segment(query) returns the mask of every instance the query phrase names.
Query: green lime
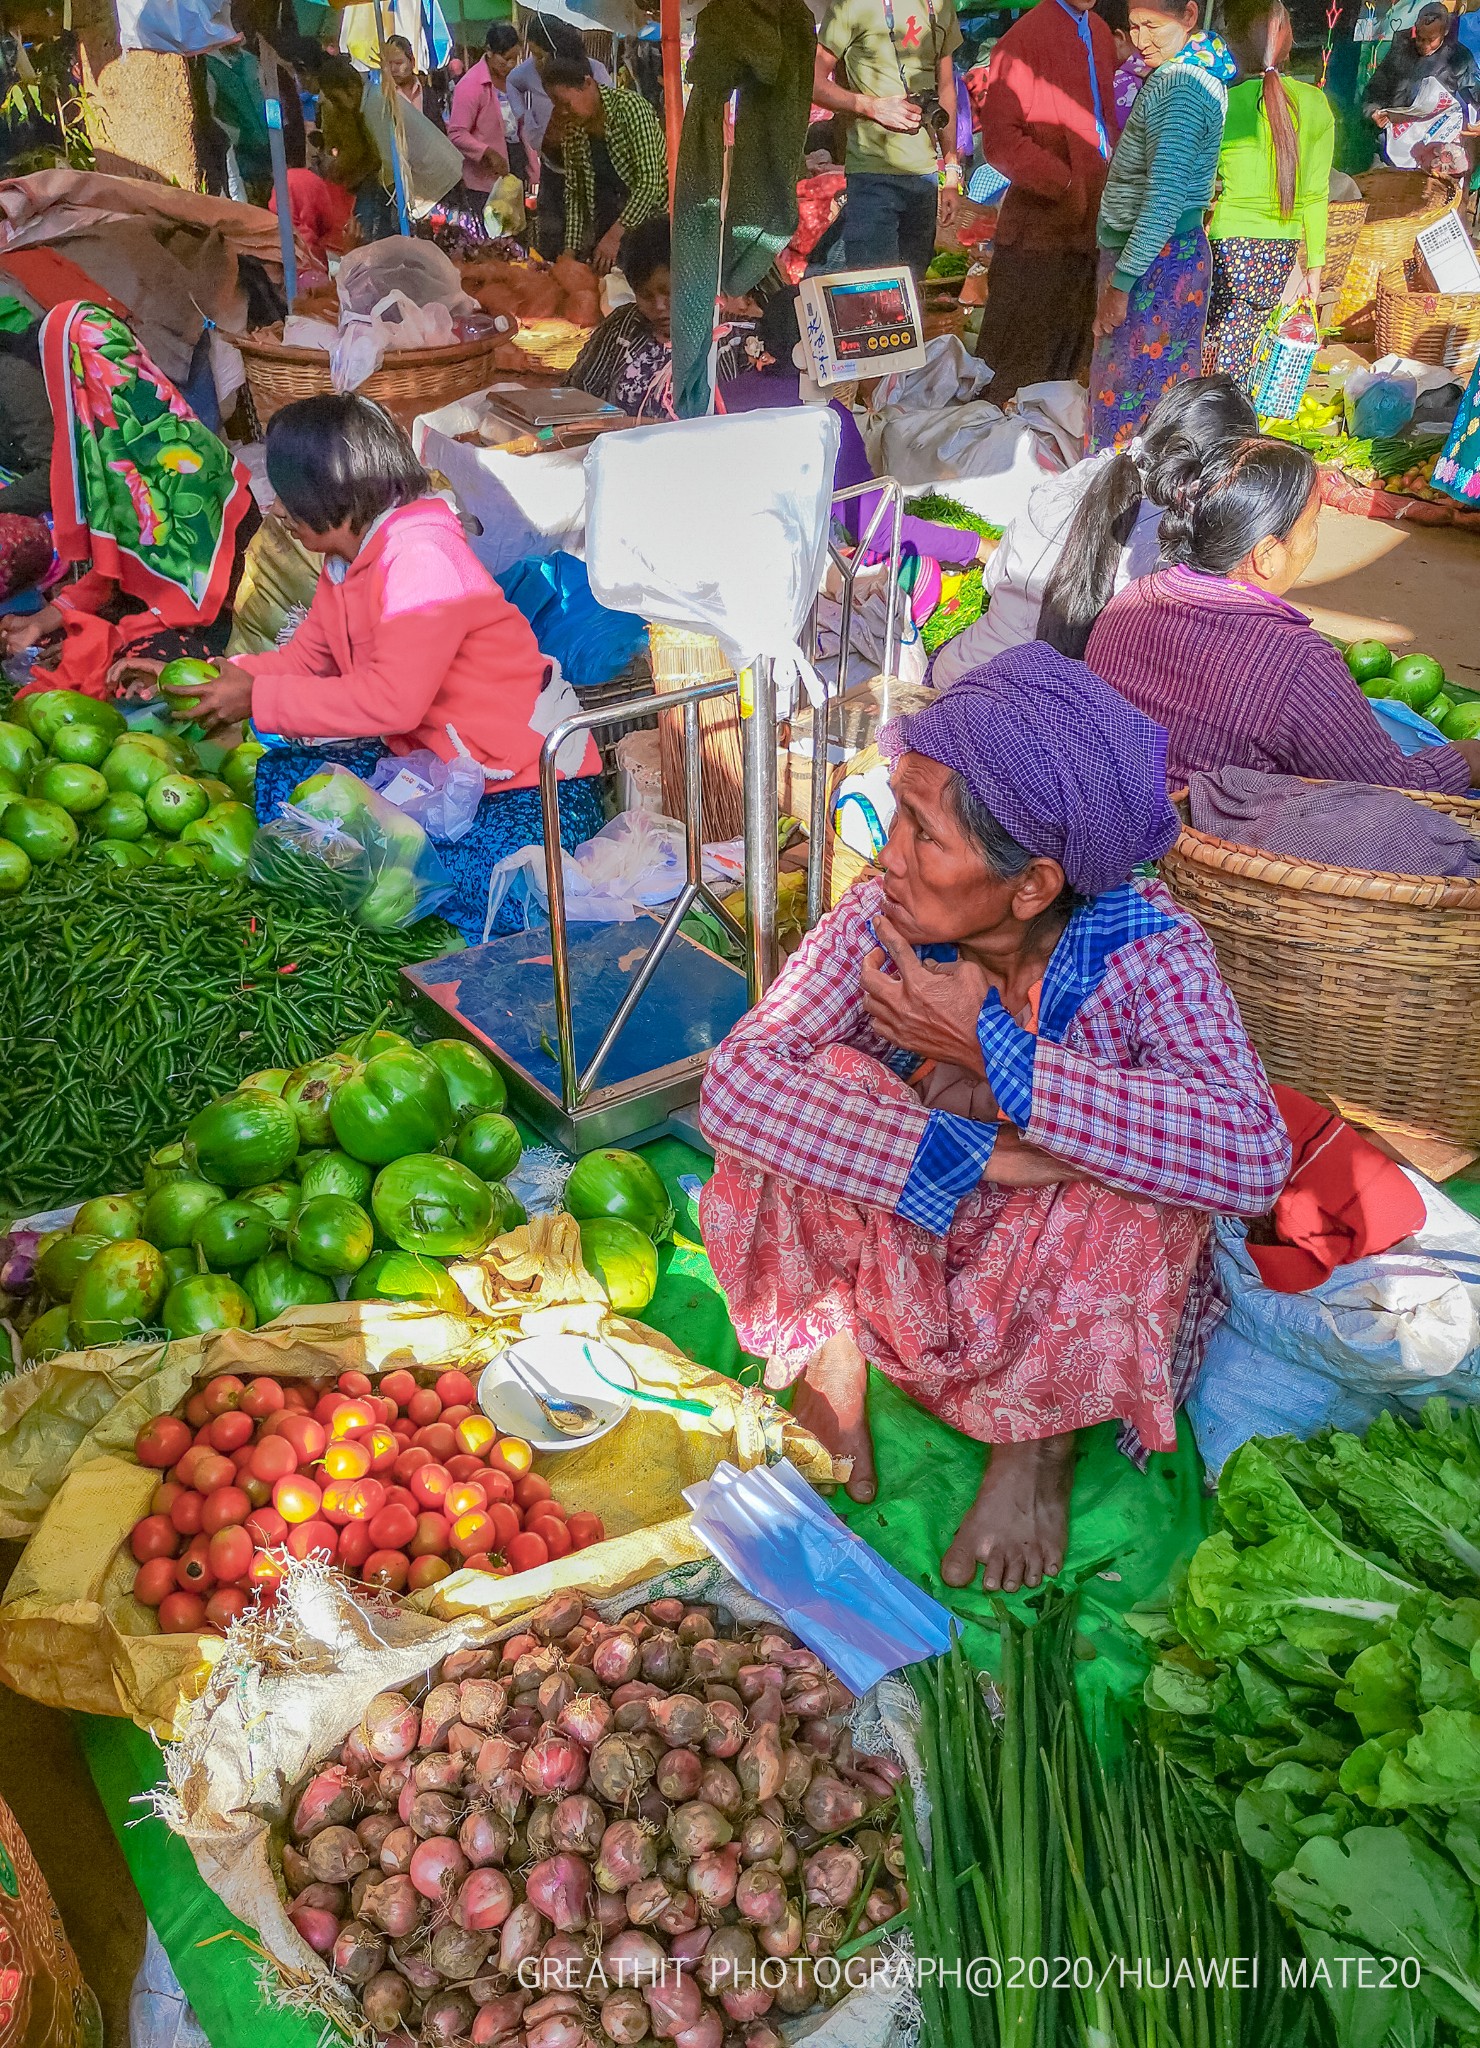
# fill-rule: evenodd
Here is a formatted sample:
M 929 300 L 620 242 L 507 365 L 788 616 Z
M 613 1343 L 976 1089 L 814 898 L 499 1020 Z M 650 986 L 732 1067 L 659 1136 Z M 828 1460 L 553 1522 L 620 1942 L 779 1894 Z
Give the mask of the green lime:
M 1360 683 L 1387 676 L 1392 669 L 1392 652 L 1383 642 L 1372 639 L 1353 642 L 1345 649 L 1345 660 L 1352 675 Z
M 142 798 L 129 792 L 119 792 L 111 795 L 90 817 L 90 828 L 106 840 L 137 842 L 144 838 L 148 830 L 148 817 Z M 69 727 L 69 732 L 84 729 L 79 727 Z
M 110 734 L 98 726 L 79 721 L 61 727 L 53 737 L 50 750 L 55 759 L 61 762 L 81 765 L 100 770 L 114 743 Z
M 32 864 L 29 856 L 21 847 L 4 838 L 0 838 L 0 896 L 20 893 L 26 886 L 32 871 Z
M 209 807 L 209 800 L 199 781 L 186 775 L 168 774 L 149 787 L 144 799 L 146 812 L 151 823 L 160 831 L 172 837 L 178 836 L 186 826 L 204 816 Z

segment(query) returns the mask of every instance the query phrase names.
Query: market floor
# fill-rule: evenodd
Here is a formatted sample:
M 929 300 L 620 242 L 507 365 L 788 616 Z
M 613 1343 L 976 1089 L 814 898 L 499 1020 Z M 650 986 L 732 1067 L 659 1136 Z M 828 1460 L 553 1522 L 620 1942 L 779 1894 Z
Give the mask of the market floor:
M 72 1718 L 0 1686 L 0 1794 L 11 1807 L 46 1878 L 85 1977 L 102 2008 L 106 2048 L 129 2048 L 129 1994 L 145 1949 L 145 1913 L 78 1746 Z M 18 1543 L 0 1543 L 0 1591 L 8 1580 L 23 1547 Z
M 1322 511 L 1316 560 L 1291 596 L 1310 614 L 1317 629 L 1344 640 L 1370 638 L 1432 654 L 1458 683 L 1480 690 L 1480 535 L 1459 529 L 1377 521 L 1327 508 Z

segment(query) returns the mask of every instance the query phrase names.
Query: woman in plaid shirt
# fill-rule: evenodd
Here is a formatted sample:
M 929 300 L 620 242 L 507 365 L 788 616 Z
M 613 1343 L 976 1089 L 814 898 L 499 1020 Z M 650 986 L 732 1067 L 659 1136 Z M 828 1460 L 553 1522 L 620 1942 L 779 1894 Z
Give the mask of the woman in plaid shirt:
M 1003 654 L 885 733 L 898 807 L 879 878 L 862 881 L 810 935 L 770 991 L 710 1058 L 700 1113 L 718 1162 L 700 1206 L 705 1242 L 744 1346 L 768 1357 L 768 1385 L 797 1384 L 793 1413 L 853 1467 L 849 1493 L 869 1500 L 877 1489 L 865 1407 L 866 1358 L 950 1424 L 994 1447 L 981 1490 L 941 1566 L 947 1584 L 1014 1588 L 1056 1573 L 1064 1560 L 1075 1432 L 1115 1415 L 1133 1452 L 1174 1447 L 1174 1409 L 1188 1389 L 1219 1306 L 1211 1290 L 1210 1217 L 1267 1212 L 1289 1172 L 1289 1137 L 1205 935 L 1156 882 L 1131 880 L 1136 867 L 1165 853 L 1178 828 L 1165 794 L 1166 735 L 1081 664 L 1038 642 Z
M 544 67 L 544 84 L 554 109 L 546 140 L 562 150 L 565 185 L 565 251 L 587 261 L 603 276 L 615 265 L 624 234 L 668 209 L 668 172 L 665 135 L 657 114 L 640 93 L 597 84 L 585 59 L 557 57 Z

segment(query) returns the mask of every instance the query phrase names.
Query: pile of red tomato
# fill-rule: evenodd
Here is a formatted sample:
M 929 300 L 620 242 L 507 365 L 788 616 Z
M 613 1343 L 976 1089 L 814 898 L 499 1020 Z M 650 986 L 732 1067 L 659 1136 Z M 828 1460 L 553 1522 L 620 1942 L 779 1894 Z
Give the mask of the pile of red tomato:
M 567 1513 L 531 1465 L 532 1449 L 522 1438 L 503 1436 L 475 1406 L 474 1382 L 461 1371 L 446 1371 L 426 1385 L 407 1369 L 373 1382 L 363 1372 L 345 1372 L 334 1382 L 217 1376 L 188 1399 L 181 1417 L 161 1414 L 142 1428 L 134 1446 L 140 1463 L 163 1474 L 146 1514 L 131 1529 L 135 1598 L 155 1610 L 163 1633 L 222 1631 L 256 1599 L 272 1600 L 285 1569 L 281 1557 L 319 1558 L 367 1584 L 394 1592 L 422 1590 L 462 1567 L 506 1577 L 602 1540 L 603 1524 L 594 1513 Z

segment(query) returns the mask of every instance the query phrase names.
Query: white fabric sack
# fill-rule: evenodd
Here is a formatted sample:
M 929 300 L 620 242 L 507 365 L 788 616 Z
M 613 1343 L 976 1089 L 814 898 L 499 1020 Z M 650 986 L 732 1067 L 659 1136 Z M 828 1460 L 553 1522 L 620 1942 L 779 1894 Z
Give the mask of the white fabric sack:
M 233 44 L 241 39 L 232 21 L 229 0 L 118 0 L 119 44 L 124 52 L 139 50 L 182 55 L 201 54 Z
M 448 477 L 463 512 L 477 521 L 481 531 L 469 534 L 470 544 L 484 567 L 495 577 L 527 556 L 547 556 L 561 551 L 583 556 L 585 547 L 586 483 L 583 451 L 562 451 L 524 456 L 504 455 L 497 447 L 475 445 L 457 438 L 460 434 L 476 432 L 484 416 L 481 393 L 418 416 L 413 425 L 412 441 L 419 460 Z
M 959 336 L 940 335 L 927 342 L 925 365 L 887 376 L 874 394 L 874 409 L 933 410 L 978 399 L 992 380 L 994 370 L 969 352 Z
M 778 708 L 788 714 L 799 678 L 816 702 L 821 689 L 798 641 L 824 575 L 840 425 L 829 406 L 739 414 L 657 425 L 599 437 L 586 456 L 587 559 L 593 593 L 600 603 L 653 621 L 716 635 L 738 670 L 763 657 L 775 661 Z

